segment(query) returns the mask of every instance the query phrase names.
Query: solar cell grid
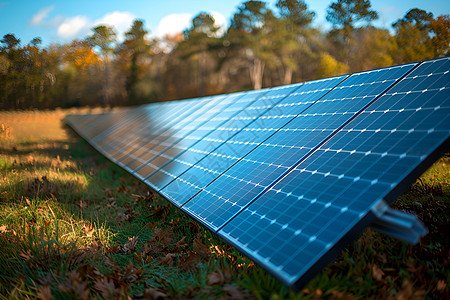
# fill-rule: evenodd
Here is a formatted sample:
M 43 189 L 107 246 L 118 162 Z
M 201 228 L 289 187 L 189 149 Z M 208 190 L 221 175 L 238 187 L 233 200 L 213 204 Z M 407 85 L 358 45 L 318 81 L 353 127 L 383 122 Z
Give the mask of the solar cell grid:
M 222 105 L 225 105 L 230 102 L 222 99 L 225 98 L 220 96 L 218 97 L 213 97 L 209 100 L 201 100 L 199 104 L 195 107 L 195 111 L 190 112 L 186 117 L 175 124 L 169 129 L 161 133 L 157 139 L 147 138 L 147 134 L 151 136 L 148 132 L 144 132 L 142 136 L 139 137 L 140 142 L 136 144 L 124 155 L 117 158 L 120 164 L 132 171 L 136 170 L 152 158 L 161 153 L 170 146 L 208 120 L 221 109 Z
M 177 204 L 183 204 L 228 168 L 257 146 L 275 131 L 290 121 L 298 114 L 314 103 L 320 97 L 342 81 L 346 77 L 337 77 L 324 80 L 309 82 L 302 85 L 292 85 L 287 88 L 273 90 L 267 93 L 264 97 L 277 100 L 270 105 L 260 105 L 259 101 L 254 102 L 255 108 L 264 107 L 263 111 L 255 115 L 250 117 L 250 122 L 244 127 L 239 126 L 235 129 L 238 130 L 237 134 L 229 138 L 211 153 L 210 153 L 201 161 L 189 169 L 164 188 L 161 192 Z M 245 117 L 247 117 L 249 107 L 241 114 Z M 225 125 L 223 127 L 234 127 Z M 267 101 L 265 98 L 260 101 Z
M 153 184 L 159 190 L 194 164 L 204 156 L 206 152 L 213 150 L 216 144 L 212 142 L 204 143 L 202 149 L 196 148 L 196 144 L 200 142 L 207 136 L 211 134 L 216 135 L 216 130 L 226 122 L 234 117 L 246 107 L 250 106 L 257 99 L 267 92 L 267 90 L 262 90 L 243 95 L 201 126 L 187 135 L 178 142 L 163 153 L 150 161 L 151 166 L 148 165 L 144 168 L 137 170 L 138 174 L 145 178 L 146 182 Z
M 297 162 L 338 129 L 342 125 L 388 88 L 415 65 L 413 64 L 379 70 L 360 73 L 352 75 L 279 130 L 223 174 L 183 206 L 182 209 L 200 219 L 207 226 L 213 229 L 218 229 L 230 218 L 287 171 Z
M 143 138 L 148 141 L 158 137 L 163 132 L 169 129 L 178 121 L 183 119 L 189 111 L 194 110 L 200 101 L 194 99 L 179 104 L 175 103 L 171 105 L 152 105 L 143 107 L 139 110 L 139 115 L 134 118 L 127 118 L 130 120 L 128 123 L 108 132 L 106 138 L 103 133 L 101 140 L 108 144 L 104 144 L 103 148 L 114 156 L 114 154 L 122 153 L 125 151 L 120 151 L 125 145 L 132 145 L 132 141 L 141 142 Z M 97 141 L 97 137 L 93 139 Z
M 170 185 L 170 188 L 164 188 L 162 192 L 177 204 L 182 204 L 194 195 L 204 186 L 213 180 L 225 170 L 251 149 L 257 145 L 259 139 L 263 138 L 265 133 L 242 132 L 243 130 L 252 124 L 259 121 L 261 116 L 269 111 L 276 110 L 276 105 L 300 86 L 298 85 L 290 85 L 292 86 L 271 90 L 256 100 L 252 105 L 247 107 L 189 149 L 188 151 L 198 153 L 197 161 L 193 166 L 189 168 L 175 179 L 176 183 Z M 278 113 L 281 117 L 282 112 L 278 110 Z M 224 152 L 222 148 L 227 148 Z
M 280 278 L 288 284 L 301 283 L 311 278 L 302 278 L 308 270 L 358 223 L 368 216 L 370 209 L 382 199 L 392 202 L 398 194 L 394 192 L 406 176 L 418 168 L 418 177 L 425 167 L 419 166 L 438 146 L 449 142 L 450 120 L 449 73 L 429 72 L 430 65 L 435 64 L 432 70 L 441 68 L 443 64 L 450 67 L 448 58 L 430 62 L 425 62 L 380 98 L 276 184 L 223 227 L 221 234 L 248 254 L 255 257 L 270 270 L 276 270 Z M 441 82 L 432 89 L 427 88 L 431 82 Z M 291 245 L 299 245 L 296 250 Z
M 153 129 L 150 127 L 145 127 L 138 131 L 116 147 L 112 155 L 118 162 L 118 164 L 130 171 L 134 171 L 134 168 L 130 168 L 127 164 L 136 160 L 136 158 L 145 153 L 157 155 L 160 152 L 150 150 L 155 146 L 168 139 L 175 139 L 176 132 L 185 125 L 200 115 L 214 103 L 214 99 L 207 99 L 203 100 L 190 101 L 180 110 L 178 110 L 168 116 L 158 124 L 159 128 Z M 124 133 L 127 132 L 137 130 L 132 127 L 130 128 L 124 128 Z M 140 161 L 138 167 L 143 163 Z M 149 122 L 142 122 L 145 124 Z

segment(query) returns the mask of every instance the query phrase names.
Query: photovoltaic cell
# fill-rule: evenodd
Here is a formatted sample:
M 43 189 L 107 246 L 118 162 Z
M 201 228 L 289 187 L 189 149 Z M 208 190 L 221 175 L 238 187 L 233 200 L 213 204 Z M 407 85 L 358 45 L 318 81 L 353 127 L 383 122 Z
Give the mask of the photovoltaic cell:
M 206 137 L 216 131 L 220 126 L 240 112 L 241 110 L 250 105 L 258 98 L 268 91 L 261 90 L 245 94 L 239 94 L 239 97 L 232 97 L 231 103 L 199 127 L 192 131 L 159 155 L 153 158 L 142 168 L 135 172 L 144 179 L 148 184 L 153 186 L 156 190 L 160 189 L 202 158 L 203 154 L 214 149 L 214 143 L 207 143 L 200 149 L 196 148 L 196 144 L 202 141 Z
M 123 108 L 97 114 L 67 116 L 66 121 L 103 154 L 133 174 L 258 263 L 286 284 L 296 288 L 302 286 L 339 252 L 345 241 L 355 236 L 379 217 L 381 203 L 390 203 L 450 146 L 450 66 L 449 57 L 433 60 L 276 88 L 195 99 L 150 104 L 132 108 Z
M 450 64 L 448 58 L 424 63 L 403 79 L 288 174 L 231 220 L 220 232 L 228 240 L 271 270 L 276 270 L 277 276 L 289 285 L 303 283 L 311 277 L 303 278 L 305 274 L 353 228 L 366 217 L 372 208 L 382 199 L 391 202 L 399 195 L 395 192 L 403 180 L 418 169 L 417 177 L 423 170 L 419 165 L 440 146 L 449 140 L 450 126 Z
M 200 190 L 233 164 L 259 145 L 266 139 L 290 121 L 341 82 L 346 77 L 337 77 L 324 80 L 309 82 L 299 86 L 289 86 L 289 88 L 281 88 L 275 89 L 265 95 L 261 100 L 254 103 L 254 107 L 249 107 L 241 112 L 242 116 L 241 119 L 248 119 L 249 121 L 246 126 L 234 125 L 228 125 L 235 121 L 233 120 L 223 126 L 226 129 L 231 129 L 237 133 L 226 141 L 197 164 L 193 166 L 167 186 L 160 192 L 178 204 L 183 204 Z M 261 105 L 262 101 L 266 105 Z
M 255 197 L 286 172 L 298 161 L 312 150 L 368 104 L 387 89 L 415 65 L 402 66 L 354 74 L 284 126 L 263 143 L 251 152 L 182 207 L 182 209 L 202 220 L 205 225 L 215 230 L 219 228 L 228 220 Z

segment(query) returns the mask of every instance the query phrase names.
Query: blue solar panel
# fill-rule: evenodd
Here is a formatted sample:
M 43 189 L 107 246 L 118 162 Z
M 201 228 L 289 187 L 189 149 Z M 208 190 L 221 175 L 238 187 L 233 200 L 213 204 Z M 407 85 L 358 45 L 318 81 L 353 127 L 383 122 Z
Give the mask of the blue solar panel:
M 255 197 L 286 172 L 304 156 L 309 154 L 312 150 L 378 96 L 387 89 L 415 65 L 406 65 L 396 67 L 355 74 L 351 76 L 278 131 L 253 151 L 246 156 L 181 208 L 195 216 L 214 230 L 221 227 L 224 223 Z
M 146 170 L 140 169 L 136 172 L 144 178 L 148 184 L 153 184 L 155 189 L 159 190 L 173 179 L 181 174 L 188 168 L 194 164 L 204 156 L 208 152 L 214 149 L 216 144 L 213 139 L 205 143 L 205 138 L 213 136 L 217 137 L 216 131 L 226 122 L 234 117 L 246 107 L 251 105 L 257 99 L 267 92 L 267 90 L 261 90 L 242 95 L 208 121 L 184 137 L 160 155 L 150 161 L 151 166 L 146 166 Z M 197 147 L 198 143 L 202 143 L 202 147 Z
M 101 152 L 144 182 L 254 260 L 286 284 L 295 287 L 303 285 L 343 247 L 346 240 L 355 236 L 376 219 L 381 221 L 386 202 L 390 203 L 449 147 L 450 125 L 449 57 L 433 60 L 276 88 L 189 100 L 158 103 L 85 116 L 68 116 L 66 121 Z M 416 227 L 416 232 L 410 241 L 424 233 Z
M 183 204 L 208 184 L 218 177 L 221 173 L 234 164 L 244 156 L 258 146 L 265 140 L 307 108 L 342 81 L 346 77 L 339 77 L 311 82 L 299 86 L 295 85 L 275 89 L 269 92 L 251 106 L 241 112 L 242 117 L 239 123 L 232 119 L 224 125 L 225 130 L 230 130 L 236 134 L 221 144 L 221 145 L 179 176 L 172 182 L 161 190 L 162 194 L 177 204 Z M 242 119 L 250 121 L 241 127 Z
M 220 232 L 228 240 L 264 265 L 288 285 L 305 283 L 312 275 L 307 273 L 330 251 L 359 223 L 368 217 L 374 219 L 368 212 L 382 199 L 392 202 L 411 180 L 402 183 L 410 174 L 416 173 L 414 179 L 425 170 L 420 164 L 439 147 L 449 140 L 450 128 L 450 63 L 448 58 L 435 61 L 425 62 L 370 106 L 266 192 L 233 218 Z

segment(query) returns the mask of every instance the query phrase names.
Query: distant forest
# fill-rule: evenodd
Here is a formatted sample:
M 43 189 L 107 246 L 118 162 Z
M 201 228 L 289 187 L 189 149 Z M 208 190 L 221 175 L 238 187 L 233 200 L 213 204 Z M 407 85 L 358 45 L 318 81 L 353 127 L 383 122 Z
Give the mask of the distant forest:
M 123 42 L 119 43 L 113 28 L 103 25 L 92 28 L 91 34 L 82 40 L 75 40 L 66 44 L 53 44 L 47 47 L 41 47 L 41 39 L 37 37 L 25 45 L 12 33 L 4 35 L 0 42 L 0 110 L 84 106 L 122 106 L 168 100 L 198 97 L 282 85 L 450 55 L 450 15 L 433 16 L 430 12 L 414 8 L 406 12 L 404 16 L 392 24 L 392 34 L 388 29 L 372 27 L 371 22 L 378 18 L 378 13 L 373 10 L 369 0 L 337 0 L 328 7 L 326 19 L 332 26 L 329 31 L 324 31 L 311 25 L 315 15 L 303 0 L 279 0 L 274 11 L 263 1 L 251 1 L 243 2 L 232 17 L 229 27 L 225 30 L 215 26 L 214 17 L 202 11 L 193 19 L 190 27 L 178 35 L 157 39 L 150 39 L 143 20 L 136 19 L 127 33 Z

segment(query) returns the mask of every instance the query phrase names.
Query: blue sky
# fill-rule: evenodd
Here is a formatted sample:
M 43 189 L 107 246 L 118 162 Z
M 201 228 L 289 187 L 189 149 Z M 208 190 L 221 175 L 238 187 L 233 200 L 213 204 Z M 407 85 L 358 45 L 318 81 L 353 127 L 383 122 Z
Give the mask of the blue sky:
M 41 37 L 45 46 L 51 43 L 64 43 L 76 38 L 81 39 L 87 36 L 91 27 L 101 24 L 113 25 L 120 36 L 128 29 L 135 18 L 144 19 L 146 28 L 154 35 L 160 36 L 182 30 L 183 27 L 187 27 L 192 17 L 202 11 L 212 12 L 219 23 L 226 26 L 242 0 L 223 0 L 219 1 L 197 0 L 184 1 L 178 0 L 127 0 L 111 0 L 105 1 L 95 0 L 61 1 L 49 0 L 14 0 L 0 1 L 0 38 L 7 33 L 14 33 L 25 44 L 35 37 Z M 450 14 L 450 0 L 445 0 L 371 0 L 372 6 L 379 14 L 381 18 L 373 24 L 379 27 L 390 28 L 391 23 L 400 18 L 411 8 L 418 8 L 431 12 L 436 16 L 443 14 Z M 310 9 L 316 12 L 315 25 L 327 29 L 331 26 L 325 21 L 326 11 L 332 0 L 305 0 Z M 276 0 L 267 1 L 272 8 L 274 8 Z

